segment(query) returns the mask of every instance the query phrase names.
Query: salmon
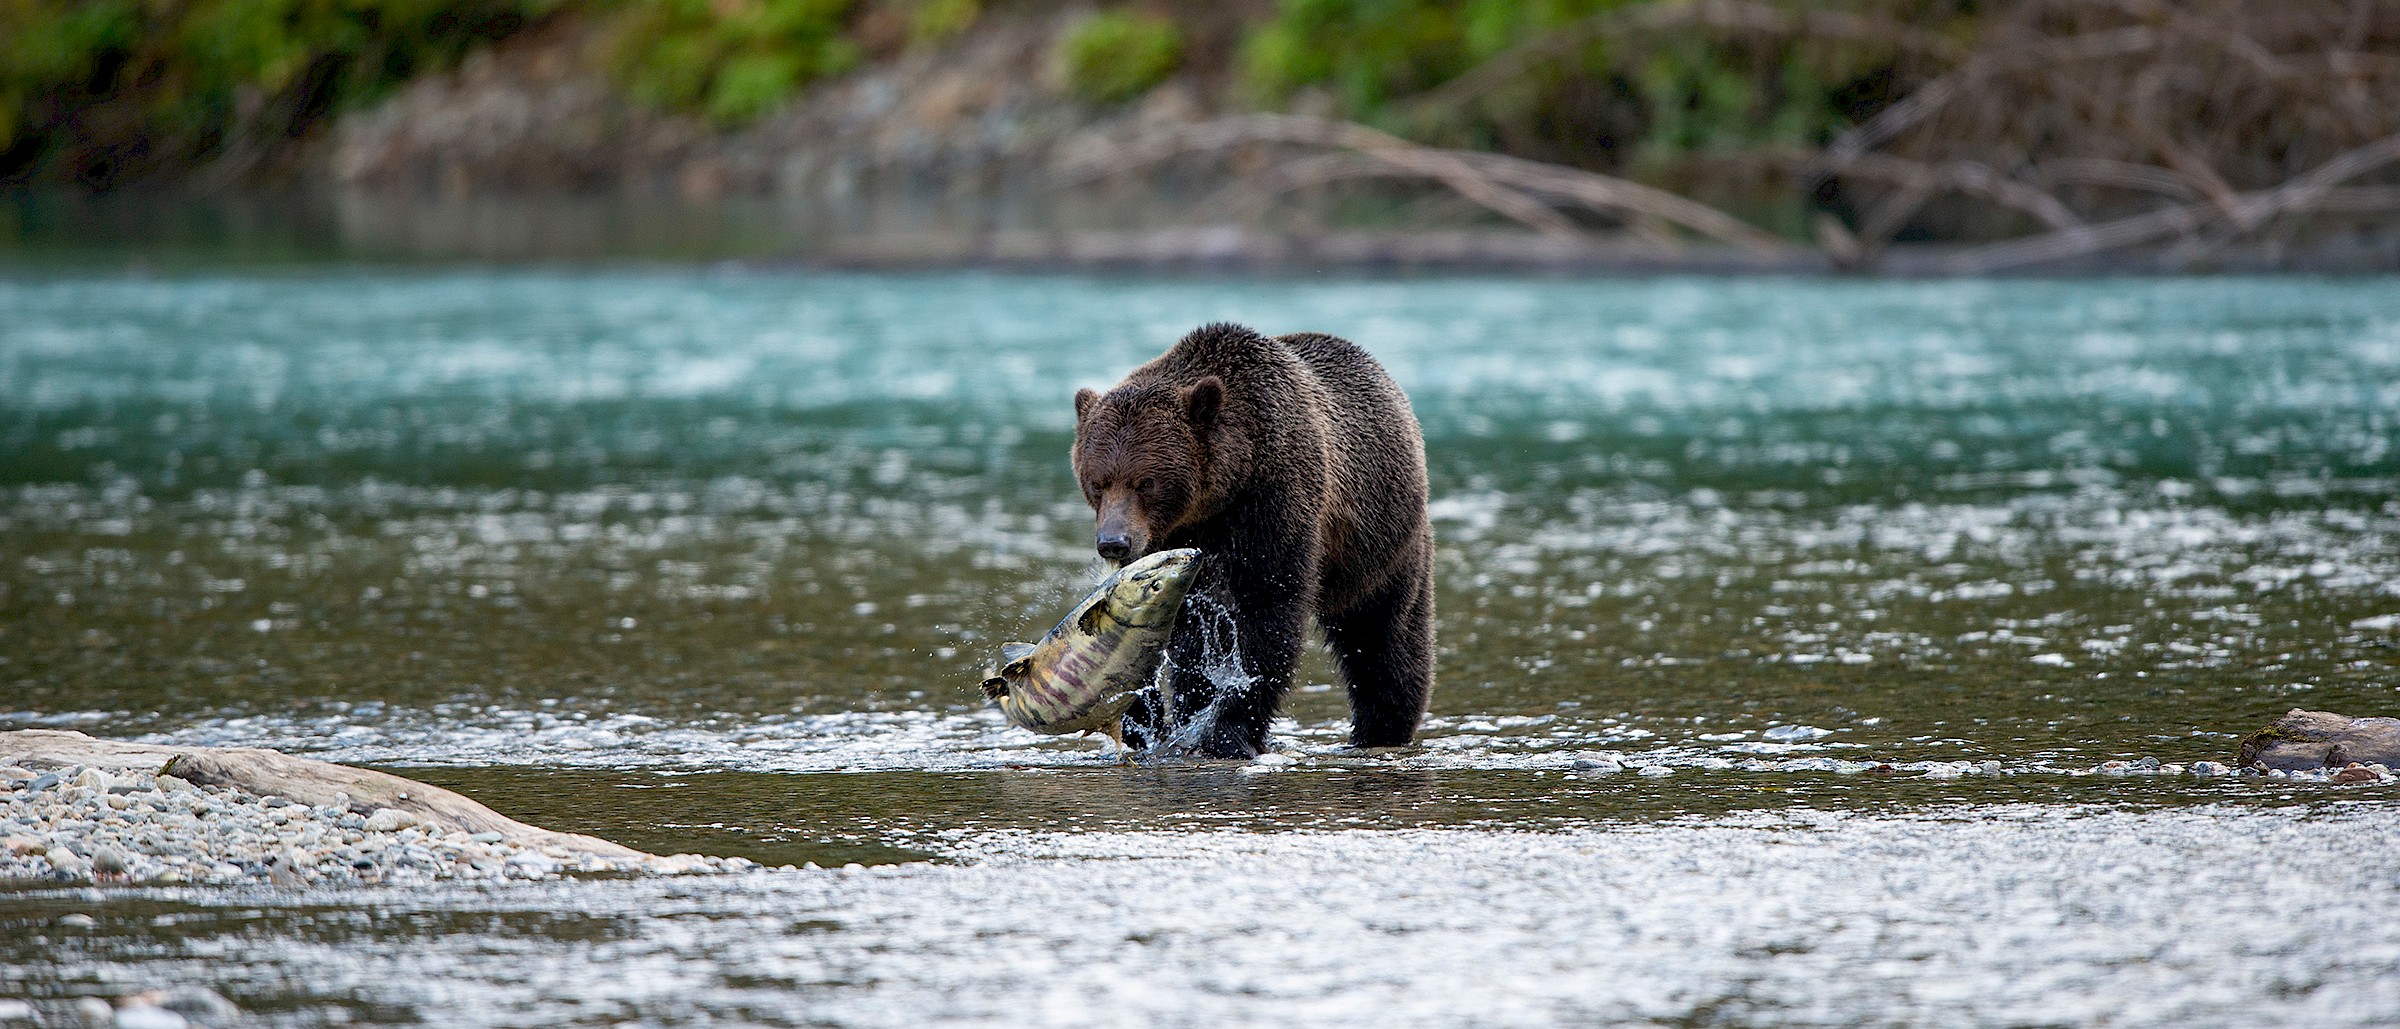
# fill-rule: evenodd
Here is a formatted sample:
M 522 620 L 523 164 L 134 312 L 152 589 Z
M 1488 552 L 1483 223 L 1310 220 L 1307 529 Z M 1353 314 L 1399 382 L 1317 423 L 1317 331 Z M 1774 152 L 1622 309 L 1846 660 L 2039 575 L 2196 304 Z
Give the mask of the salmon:
M 1119 719 L 1154 678 L 1174 621 L 1199 569 L 1200 552 L 1193 548 L 1161 551 L 1126 564 L 1103 581 L 1036 644 L 1009 642 L 1002 647 L 1002 665 L 982 682 L 983 692 L 997 703 L 1012 724 L 1042 734 L 1101 733 L 1123 746 Z

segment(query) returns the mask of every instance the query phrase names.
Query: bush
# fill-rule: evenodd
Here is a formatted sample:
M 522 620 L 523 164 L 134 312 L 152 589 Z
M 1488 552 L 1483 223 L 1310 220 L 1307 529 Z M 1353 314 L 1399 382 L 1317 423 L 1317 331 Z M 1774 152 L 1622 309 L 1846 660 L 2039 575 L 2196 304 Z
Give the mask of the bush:
M 514 31 L 546 11 L 554 0 L 198 0 L 176 4 L 135 0 L 0 0 L 0 179 L 69 178 L 99 186 L 176 168 L 221 149 L 234 136 L 265 143 L 303 133 L 329 112 L 370 100 L 413 74 L 454 61 L 472 47 Z
M 1581 51 L 1537 68 L 1519 82 L 1480 100 L 1474 113 L 1443 124 L 1419 124 L 1401 115 L 1404 102 L 1546 32 L 1608 11 L 1644 6 L 1639 0 L 1472 0 L 1460 4 L 1425 0 L 1282 0 L 1272 18 L 1249 33 L 1242 51 L 1242 77 L 1259 102 L 1276 103 L 1309 86 L 1331 90 L 1349 115 L 1413 135 L 1436 134 L 1453 145 L 1536 147 L 1538 158 L 1564 159 L 1600 140 L 1619 165 L 1631 158 L 1663 158 L 1713 148 L 1822 142 L 1844 122 L 1839 85 L 1868 69 L 1816 65 L 1824 58 L 1781 45 L 1727 45 L 1725 33 L 1678 30 L 1596 40 Z
M 1084 19 L 1061 40 L 1058 53 L 1070 90 L 1094 102 L 1117 103 L 1143 94 L 1169 77 L 1180 67 L 1183 50 L 1182 33 L 1171 19 L 1122 11 L 1104 11 Z
M 918 0 L 909 13 L 909 42 L 920 45 L 936 45 L 961 35 L 974 24 L 981 14 L 980 0 Z
M 858 50 L 845 34 L 849 0 L 649 0 L 621 7 L 615 54 L 618 75 L 634 98 L 656 106 L 697 109 L 722 126 L 743 124 L 790 100 L 807 82 L 846 70 L 858 61 Z

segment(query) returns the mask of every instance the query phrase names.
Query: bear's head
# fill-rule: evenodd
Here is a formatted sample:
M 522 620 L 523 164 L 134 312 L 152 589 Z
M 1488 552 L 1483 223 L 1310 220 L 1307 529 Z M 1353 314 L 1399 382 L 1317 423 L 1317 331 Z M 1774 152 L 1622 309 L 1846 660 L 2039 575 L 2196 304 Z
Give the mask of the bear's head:
M 1077 428 L 1071 460 L 1083 493 L 1096 514 L 1095 543 L 1100 557 L 1119 564 L 1148 555 L 1161 547 L 1176 529 L 1205 518 L 1213 504 L 1209 492 L 1213 440 L 1224 395 L 1223 380 L 1212 374 L 1184 387 L 1161 384 L 1124 385 L 1104 395 L 1085 388 L 1076 394 Z

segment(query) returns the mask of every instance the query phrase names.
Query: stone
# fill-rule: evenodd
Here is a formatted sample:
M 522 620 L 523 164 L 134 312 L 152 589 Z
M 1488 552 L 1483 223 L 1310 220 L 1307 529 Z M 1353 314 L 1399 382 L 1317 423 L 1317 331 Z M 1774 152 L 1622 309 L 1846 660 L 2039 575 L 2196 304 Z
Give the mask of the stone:
M 393 832 L 417 824 L 418 820 L 414 815 L 398 809 L 385 807 L 375 810 L 364 822 L 363 828 L 372 832 Z
M 103 1027 L 114 1025 L 114 1011 L 111 1005 L 102 998 L 86 996 L 76 999 L 74 1006 L 75 1014 L 86 1026 Z
M 193 1021 L 222 1026 L 240 1018 L 242 1010 L 231 1001 L 215 991 L 200 986 L 182 986 L 160 991 L 155 1006 L 175 1012 Z
M 118 1029 L 186 1029 L 191 1024 L 183 1015 L 163 1007 L 145 1006 L 119 1008 L 114 1014 L 113 1025 Z
M 2235 765 L 2242 768 L 2261 767 L 2270 771 L 2338 769 L 2350 764 L 2400 764 L 2400 717 L 2358 717 L 2294 708 L 2271 724 L 2244 737 L 2238 744 Z
M 2344 785 L 2351 784 L 2381 782 L 2383 776 L 2371 768 L 2358 764 L 2352 764 L 2333 774 L 2330 779 L 2331 783 Z

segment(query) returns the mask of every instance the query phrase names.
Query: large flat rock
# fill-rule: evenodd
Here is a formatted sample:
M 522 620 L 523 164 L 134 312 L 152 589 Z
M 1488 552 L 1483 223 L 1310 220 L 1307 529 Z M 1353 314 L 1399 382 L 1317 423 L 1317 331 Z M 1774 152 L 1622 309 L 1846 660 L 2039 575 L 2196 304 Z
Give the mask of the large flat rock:
M 100 739 L 75 731 L 31 729 L 0 732 L 0 766 L 15 765 L 35 770 L 91 767 L 122 774 L 168 776 L 198 785 L 222 786 L 261 796 L 274 795 L 314 807 L 341 807 L 366 816 L 387 808 L 405 812 L 419 822 L 465 833 L 498 832 L 506 842 L 525 847 L 553 848 L 620 861 L 656 859 L 653 855 L 591 836 L 550 830 L 516 821 L 455 792 L 399 776 L 260 749 L 171 746 Z
M 2350 764 L 2380 764 L 2400 770 L 2400 717 L 2352 717 L 2334 713 L 2294 708 L 2271 724 L 2244 737 L 2238 745 L 2237 767 L 2263 766 L 2267 769 L 2289 771 L 2344 767 Z

